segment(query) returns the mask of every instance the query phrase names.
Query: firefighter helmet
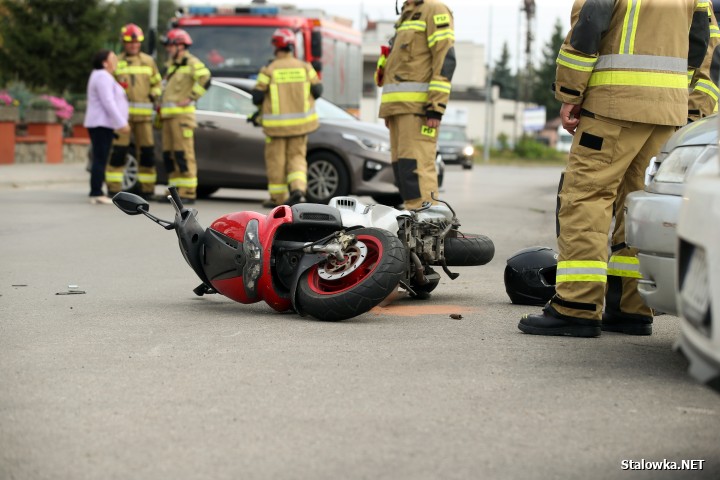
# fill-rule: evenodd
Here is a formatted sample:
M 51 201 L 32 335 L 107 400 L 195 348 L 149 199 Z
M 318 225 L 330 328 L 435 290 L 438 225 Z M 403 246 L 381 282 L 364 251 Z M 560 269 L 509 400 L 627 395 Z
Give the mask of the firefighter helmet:
M 141 28 L 135 24 L 130 23 L 122 27 L 120 32 L 122 41 L 126 43 L 135 42 L 143 42 L 145 37 Z
M 295 45 L 295 37 L 293 33 L 290 29 L 283 28 L 279 28 L 274 31 L 272 37 L 271 42 L 274 47 L 280 49 L 286 49 L 290 47 Z
M 504 280 L 506 291 L 513 303 L 527 305 L 543 305 L 549 301 L 555 293 L 555 289 L 558 254 L 550 248 L 537 246 L 520 250 L 508 259 L 504 274 Z
M 192 40 L 190 36 L 186 31 L 182 29 L 174 28 L 167 32 L 167 33 L 163 38 L 162 43 L 165 45 L 177 45 L 182 44 L 186 46 L 192 45 Z

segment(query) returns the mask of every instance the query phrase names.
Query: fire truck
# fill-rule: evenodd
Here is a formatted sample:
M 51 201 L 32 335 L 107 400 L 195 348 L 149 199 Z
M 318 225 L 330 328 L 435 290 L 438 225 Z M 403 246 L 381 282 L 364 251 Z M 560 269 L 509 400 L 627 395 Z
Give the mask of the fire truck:
M 351 21 L 337 18 L 327 18 L 321 10 L 299 10 L 287 5 L 280 6 L 258 4 L 254 5 L 228 7 L 196 6 L 186 7 L 172 24 L 189 32 L 193 40 L 192 53 L 201 59 L 216 77 L 234 77 L 255 78 L 262 67 L 270 62 L 274 55 L 271 39 L 272 33 L 278 28 L 288 28 L 296 33 L 296 56 L 312 64 L 322 79 L 324 90 L 323 97 L 354 114 L 358 115 L 362 85 L 362 35 L 360 31 L 353 29 Z

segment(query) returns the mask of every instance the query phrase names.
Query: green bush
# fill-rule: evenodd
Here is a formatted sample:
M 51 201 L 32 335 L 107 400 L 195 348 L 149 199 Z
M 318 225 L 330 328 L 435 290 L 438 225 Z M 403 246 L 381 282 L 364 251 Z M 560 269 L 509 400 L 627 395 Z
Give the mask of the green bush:
M 514 150 L 516 155 L 519 157 L 531 160 L 554 160 L 562 158 L 557 151 L 549 147 L 544 144 L 524 135 L 518 142 Z

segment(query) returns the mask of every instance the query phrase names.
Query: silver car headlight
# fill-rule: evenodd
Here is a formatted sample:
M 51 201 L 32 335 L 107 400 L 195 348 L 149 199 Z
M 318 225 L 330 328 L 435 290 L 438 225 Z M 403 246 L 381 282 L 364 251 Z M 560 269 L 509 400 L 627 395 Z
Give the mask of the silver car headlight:
M 386 142 L 379 141 L 365 137 L 358 136 L 353 134 L 343 133 L 342 137 L 347 140 L 355 143 L 359 146 L 365 150 L 376 152 L 390 151 L 390 145 Z
M 473 146 L 469 145 L 463 149 L 463 154 L 468 157 L 473 156 L 475 152 L 475 150 Z
M 717 147 L 701 146 L 678 147 L 668 154 L 666 158 L 660 164 L 653 180 L 659 183 L 684 183 L 693 170 L 706 162 L 711 158 L 715 158 L 717 153 Z

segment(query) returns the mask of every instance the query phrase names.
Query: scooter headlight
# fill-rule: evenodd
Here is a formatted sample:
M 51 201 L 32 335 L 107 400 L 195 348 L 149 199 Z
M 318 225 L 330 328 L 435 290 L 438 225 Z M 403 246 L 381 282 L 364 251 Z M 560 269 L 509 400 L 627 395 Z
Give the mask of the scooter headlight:
M 257 281 L 261 275 L 262 271 L 262 246 L 259 241 L 259 236 L 258 231 L 259 223 L 257 218 L 249 221 L 246 227 L 243 244 L 243 252 L 245 256 L 245 266 L 243 270 L 243 280 L 247 295 L 252 297 L 256 296 Z

